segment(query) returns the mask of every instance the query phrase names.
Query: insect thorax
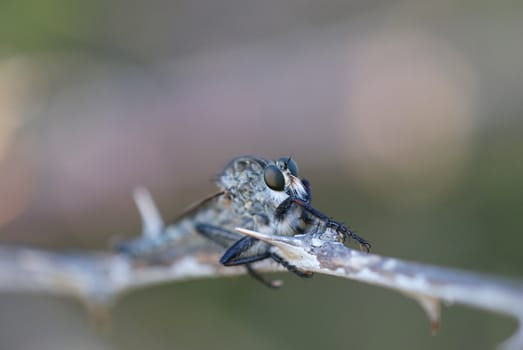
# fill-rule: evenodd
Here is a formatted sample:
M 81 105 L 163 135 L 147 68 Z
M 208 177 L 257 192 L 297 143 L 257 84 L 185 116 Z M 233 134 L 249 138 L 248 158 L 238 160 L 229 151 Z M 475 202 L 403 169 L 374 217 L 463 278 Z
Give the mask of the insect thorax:
M 245 156 L 234 159 L 225 167 L 218 180 L 218 185 L 224 190 L 226 195 L 230 198 L 231 208 L 234 214 L 238 216 L 241 220 L 243 227 L 265 231 L 274 226 L 274 219 L 276 207 L 287 197 L 284 193 L 281 199 L 275 198 L 264 182 L 263 177 L 264 166 L 269 162 L 260 158 Z
M 302 208 L 292 205 L 283 217 L 278 219 L 275 214 L 277 207 L 290 196 L 283 191 L 275 191 L 269 188 L 264 180 L 264 170 L 267 166 L 275 163 L 256 157 L 244 156 L 232 160 L 225 168 L 219 178 L 218 184 L 230 199 L 232 213 L 240 219 L 242 227 L 265 233 L 289 235 L 304 233 L 315 220 L 304 212 Z M 293 186 L 301 190 L 293 192 L 303 193 L 303 185 L 300 179 L 295 176 Z

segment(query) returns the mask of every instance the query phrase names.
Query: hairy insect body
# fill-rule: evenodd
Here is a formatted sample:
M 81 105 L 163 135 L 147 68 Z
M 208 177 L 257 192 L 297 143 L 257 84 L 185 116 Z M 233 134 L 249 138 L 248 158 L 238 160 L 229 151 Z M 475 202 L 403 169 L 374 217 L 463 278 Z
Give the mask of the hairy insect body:
M 276 218 L 277 209 L 282 202 L 289 198 L 289 194 L 284 191 L 277 191 L 268 187 L 264 177 L 266 167 L 274 163 L 260 158 L 246 156 L 234 159 L 225 168 L 218 180 L 218 185 L 223 189 L 225 196 L 229 198 L 233 215 L 239 219 L 240 223 L 234 227 L 228 226 L 231 231 L 236 227 L 244 227 L 261 233 L 285 235 L 292 235 L 297 233 L 293 226 L 299 219 L 289 214 L 282 218 Z M 238 243 L 236 246 L 232 245 L 222 258 L 221 262 L 227 265 L 245 264 L 270 257 L 270 244 L 250 238 L 245 237 L 240 240 L 236 240 L 231 243 Z M 306 190 L 299 180 L 291 179 L 291 174 L 282 169 L 284 185 L 293 193 L 300 193 L 302 197 L 306 195 Z M 212 234 L 199 231 L 213 240 Z
M 220 260 L 223 265 L 245 265 L 252 276 L 266 284 L 273 286 L 264 280 L 250 267 L 251 263 L 264 259 L 271 258 L 299 276 L 307 277 L 311 274 L 300 271 L 278 256 L 269 244 L 237 233 L 234 228 L 239 227 L 267 234 L 289 236 L 314 232 L 336 231 L 341 242 L 347 237 L 354 238 L 368 249 L 369 244 L 340 223 L 334 221 L 310 206 L 311 196 L 310 187 L 307 181 L 299 178 L 297 165 L 291 158 L 283 158 L 273 161 L 251 156 L 243 156 L 234 159 L 227 164 L 217 179 L 218 192 L 189 209 L 166 228 L 163 234 L 153 237 L 144 237 L 121 244 L 118 248 L 121 252 L 152 261 L 167 261 L 177 254 L 176 249 L 183 242 L 184 252 L 194 242 L 195 249 L 201 246 L 201 238 L 209 239 L 226 250 Z
M 276 233 L 277 225 L 274 219 L 274 214 L 279 202 L 287 197 L 267 188 L 263 181 L 263 170 L 268 161 L 252 157 L 240 157 L 231 161 L 224 169 L 217 179 L 216 183 L 219 188 L 219 192 L 203 200 L 190 208 L 167 226 L 163 234 L 153 237 L 143 237 L 122 243 L 117 246 L 118 251 L 149 261 L 160 261 L 167 260 L 176 254 L 176 248 L 183 241 L 184 250 L 192 245 L 198 246 L 204 236 L 226 249 L 245 236 L 234 231 L 234 227 L 241 227 L 265 233 Z M 255 254 L 259 251 L 267 249 L 268 245 L 258 241 L 249 250 L 247 254 Z

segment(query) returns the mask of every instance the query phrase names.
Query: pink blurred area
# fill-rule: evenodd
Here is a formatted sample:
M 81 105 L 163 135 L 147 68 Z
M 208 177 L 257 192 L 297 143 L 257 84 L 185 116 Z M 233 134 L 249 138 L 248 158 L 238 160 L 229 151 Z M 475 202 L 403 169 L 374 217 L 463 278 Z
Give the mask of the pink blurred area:
M 143 57 L 149 49 L 163 49 L 162 54 L 145 63 L 77 50 L 60 50 L 30 55 L 13 53 L 0 59 L 0 198 L 2 239 L 43 244 L 60 239 L 67 245 L 81 245 L 90 240 L 102 241 L 114 233 L 105 230 L 125 231 L 138 223 L 127 218 L 135 215 L 130 196 L 133 186 L 144 185 L 170 210 L 177 211 L 201 195 L 213 190 L 212 178 L 230 158 L 246 153 L 270 157 L 291 155 L 306 168 L 325 172 L 323 178 L 345 179 L 384 201 L 421 204 L 445 196 L 462 177 L 477 131 L 494 122 L 485 117 L 494 107 L 485 103 L 485 78 L 495 69 L 477 60 L 474 52 L 482 49 L 465 45 L 483 31 L 478 18 L 470 17 L 468 25 L 478 30 L 472 33 L 457 25 L 457 17 L 449 14 L 447 6 L 440 6 L 427 26 L 390 15 L 403 10 L 426 17 L 428 8 L 399 4 L 386 9 L 379 6 L 357 18 L 319 25 L 309 24 L 290 10 L 276 15 L 267 7 L 249 9 L 250 15 L 261 9 L 274 24 L 274 33 L 265 25 L 240 21 L 220 22 L 215 33 L 206 26 L 201 28 L 215 41 L 202 41 L 193 31 L 186 35 L 195 45 L 186 47 L 182 39 L 183 25 L 194 29 L 194 22 L 177 22 L 171 42 L 168 33 L 156 31 L 158 43 L 149 40 L 151 32 L 141 31 L 133 47 L 120 29 L 104 27 L 108 34 L 105 43 L 120 32 L 124 40 L 119 45 Z M 196 21 L 204 9 L 190 7 L 187 13 Z M 496 68 L 499 80 L 515 66 Z M 233 29 L 246 30 L 236 38 L 224 34 Z M 455 37 L 441 31 L 450 23 Z M 159 24 L 167 25 L 166 19 L 159 16 Z M 180 51 L 168 50 L 169 42 Z M 445 18 L 447 23 L 438 23 L 438 18 Z M 130 28 L 132 23 L 120 23 Z

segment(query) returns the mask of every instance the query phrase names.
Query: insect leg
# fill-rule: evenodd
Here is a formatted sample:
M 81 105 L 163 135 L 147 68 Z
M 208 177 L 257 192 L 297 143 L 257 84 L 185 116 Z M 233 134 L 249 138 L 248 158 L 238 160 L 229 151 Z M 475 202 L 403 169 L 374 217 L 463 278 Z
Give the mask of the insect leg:
M 220 260 L 221 263 L 227 266 L 234 265 L 247 264 L 247 268 L 249 273 L 257 280 L 261 279 L 261 276 L 257 274 L 248 264 L 252 262 L 262 260 L 270 257 L 275 261 L 283 266 L 289 271 L 301 277 L 308 278 L 312 276 L 312 273 L 299 270 L 296 266 L 292 265 L 278 255 L 267 250 L 257 255 L 241 257 L 239 255 L 249 249 L 256 244 L 263 244 L 263 243 L 251 237 L 244 237 L 233 245 L 223 256 Z M 265 284 L 269 283 L 271 287 L 278 287 L 281 283 L 278 281 L 264 281 L 261 283 Z M 256 273 L 253 275 L 252 272 Z
M 244 237 L 244 236 L 236 232 L 231 231 L 218 226 L 216 226 L 204 223 L 197 223 L 195 226 L 196 231 L 202 235 L 206 238 L 216 243 L 225 248 L 228 248 L 232 243 L 237 241 Z
M 274 253 L 270 253 L 270 257 L 275 261 L 285 267 L 289 271 L 295 274 L 300 277 L 304 278 L 308 278 L 312 277 L 313 273 L 312 272 L 304 271 L 299 270 L 296 266 L 292 265 L 287 261 L 278 255 Z
M 360 250 L 365 250 L 367 253 L 370 252 L 371 244 L 367 241 L 352 231 L 346 226 L 339 222 L 333 220 L 329 220 L 327 224 L 327 225 L 338 232 L 342 233 L 345 236 L 351 238 L 355 240 L 359 243 L 360 247 Z
M 255 269 L 254 270 L 250 264 L 246 264 L 246 269 L 250 276 L 267 287 L 276 289 L 280 287 L 281 287 L 283 282 L 280 280 L 267 280 L 261 276 Z
M 265 259 L 271 256 L 267 253 L 250 256 L 239 257 L 240 255 L 253 246 L 253 244 L 258 241 L 250 237 L 245 237 L 235 232 L 232 232 L 226 229 L 212 225 L 200 223 L 196 225 L 196 230 L 205 237 L 218 244 L 225 247 L 229 247 L 231 241 L 236 241 L 225 253 L 220 260 L 222 264 L 227 266 L 240 265 L 245 265 L 249 275 L 259 282 L 270 288 L 277 288 L 281 286 L 281 281 L 277 280 L 271 281 L 264 279 L 249 263 Z
M 223 265 L 230 266 L 241 265 L 258 261 L 263 260 L 270 257 L 269 249 L 265 249 L 264 244 L 258 240 L 254 238 L 246 236 L 235 242 L 223 255 L 220 260 Z M 259 245 L 261 249 L 257 250 L 255 245 Z
M 275 214 L 276 219 L 280 220 L 284 218 L 286 212 L 291 208 L 292 204 L 298 200 L 291 195 L 291 196 L 287 198 L 281 203 L 280 203 L 276 209 Z M 301 181 L 305 188 L 306 193 L 304 201 L 299 200 L 310 208 L 310 202 L 312 197 L 310 183 L 307 179 L 302 179 Z
M 358 235 L 340 222 L 333 220 L 326 215 L 311 206 L 309 203 L 299 199 L 291 197 L 289 197 L 281 203 L 279 207 L 276 210 L 276 215 L 280 214 L 282 216 L 290 207 L 294 203 L 306 210 L 314 216 L 321 220 L 325 220 L 328 227 L 333 229 L 342 234 L 344 239 L 347 237 L 356 240 L 360 246 L 360 250 L 365 250 L 369 253 L 371 246 L 371 244 L 363 238 Z
M 278 280 L 265 280 L 257 271 L 253 269 L 250 263 L 266 259 L 271 256 L 267 249 L 264 250 L 254 255 L 241 256 L 246 252 L 250 250 L 254 245 L 259 245 L 264 246 L 263 242 L 261 242 L 251 237 L 244 237 L 239 240 L 225 252 L 220 261 L 224 266 L 246 265 L 247 271 L 252 278 L 271 288 L 277 288 L 281 286 L 282 282 Z
M 275 211 L 275 217 L 278 221 L 283 219 L 285 215 L 291 207 L 293 203 L 293 197 L 289 197 L 279 204 Z

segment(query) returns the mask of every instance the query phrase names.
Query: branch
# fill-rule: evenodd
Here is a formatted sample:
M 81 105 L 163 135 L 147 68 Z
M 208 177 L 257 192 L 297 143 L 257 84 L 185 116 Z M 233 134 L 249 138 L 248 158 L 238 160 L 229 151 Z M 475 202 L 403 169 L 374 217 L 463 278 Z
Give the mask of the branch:
M 45 293 L 72 296 L 83 302 L 97 318 L 103 317 L 109 308 L 118 298 L 132 290 L 157 284 L 190 279 L 230 276 L 246 273 L 244 267 L 225 267 L 219 264 L 219 258 L 222 252 L 219 247 L 200 237 L 193 237 L 189 243 L 182 240 L 172 253 L 172 260 L 160 266 L 157 262 L 138 261 L 128 256 L 110 253 L 61 253 L 11 246 L 0 246 L 0 291 Z M 523 283 L 454 269 L 419 264 L 352 250 L 338 242 L 336 232 L 330 231 L 290 237 L 267 235 L 238 227 L 239 232 L 270 243 L 276 253 L 301 270 L 347 278 L 396 290 L 418 301 L 429 317 L 433 331 L 437 330 L 441 302 L 455 303 L 508 315 L 516 318 L 521 325 L 523 318 Z M 153 238 L 167 230 L 147 190 L 139 189 L 134 194 L 143 222 L 143 236 Z M 502 345 L 507 349 L 519 349 L 523 347 L 523 332 L 519 327 L 515 334 Z M 270 261 L 266 260 L 255 264 L 256 269 L 262 272 L 283 271 L 280 267 Z
M 236 228 L 239 232 L 269 243 L 274 247 L 276 253 L 300 269 L 330 275 L 351 279 L 396 290 L 418 301 L 427 314 L 432 324 L 433 332 L 437 331 L 441 300 L 451 304 L 455 303 L 496 312 L 514 317 L 520 323 L 517 332 L 502 345 L 507 349 L 523 349 L 523 334 L 521 327 L 523 320 L 523 283 L 516 281 L 454 269 L 421 264 L 352 250 L 325 234 L 311 234 L 291 237 L 268 235 L 240 228 Z M 336 232 L 330 232 L 334 236 Z
M 219 263 L 219 258 L 222 253 L 220 247 L 198 236 L 191 238 L 190 245 L 184 241 L 172 251 L 172 257 L 168 263 L 148 262 L 140 261 L 124 254 L 88 252 L 55 252 L 10 245 L 0 245 L 0 292 L 10 292 L 41 293 L 74 297 L 96 311 L 109 307 L 120 297 L 133 290 L 158 284 L 200 278 L 207 278 L 240 275 L 246 273 L 243 267 L 225 267 Z M 148 191 L 138 188 L 133 195 L 142 219 L 142 236 L 151 239 L 165 232 L 169 228 L 164 226 L 163 221 Z M 283 271 L 283 269 L 267 260 L 254 265 L 259 272 Z

